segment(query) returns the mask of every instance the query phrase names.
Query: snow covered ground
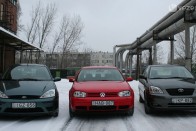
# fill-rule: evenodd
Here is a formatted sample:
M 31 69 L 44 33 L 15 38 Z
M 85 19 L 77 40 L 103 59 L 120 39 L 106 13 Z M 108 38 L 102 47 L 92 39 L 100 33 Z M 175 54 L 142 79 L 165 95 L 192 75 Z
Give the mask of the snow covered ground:
M 134 90 L 135 94 L 135 111 L 133 116 L 116 115 L 114 114 L 111 115 L 87 116 L 74 117 L 72 120 L 69 116 L 68 105 L 68 92 L 71 87 L 71 83 L 64 79 L 59 82 L 55 82 L 59 91 L 60 99 L 60 112 L 58 118 L 50 117 L 10 117 L 0 117 L 0 131 L 196 131 L 196 112 L 167 112 L 163 113 L 163 112 L 157 114 L 151 115 L 145 115 L 144 108 L 143 104 L 139 103 L 138 98 L 138 87 L 137 89 L 138 82 L 133 80 L 130 84 Z

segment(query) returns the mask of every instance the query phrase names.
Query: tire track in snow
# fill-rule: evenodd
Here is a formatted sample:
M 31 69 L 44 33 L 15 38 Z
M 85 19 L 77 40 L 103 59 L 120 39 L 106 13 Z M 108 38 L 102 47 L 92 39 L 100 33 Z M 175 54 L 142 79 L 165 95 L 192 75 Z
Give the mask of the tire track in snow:
M 23 119 L 20 119 L 16 121 L 9 123 L 11 124 L 6 124 L 6 125 L 2 127 L 2 125 L 0 125 L 0 131 L 6 130 L 6 128 L 13 127 L 13 125 L 14 125 L 18 123 L 23 120 L 25 120 L 25 118 L 21 118 Z
M 62 131 L 66 131 L 66 130 L 73 119 L 73 118 L 70 117 L 66 122 L 65 120 L 65 123 L 62 129 Z

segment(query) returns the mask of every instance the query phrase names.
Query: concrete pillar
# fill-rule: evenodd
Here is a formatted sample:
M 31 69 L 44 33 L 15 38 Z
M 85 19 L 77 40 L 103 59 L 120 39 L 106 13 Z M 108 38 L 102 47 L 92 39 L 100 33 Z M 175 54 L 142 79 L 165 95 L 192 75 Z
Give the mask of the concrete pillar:
M 140 56 L 139 49 L 137 49 L 137 57 L 136 70 L 136 80 L 138 80 L 140 72 Z
M 170 64 L 174 64 L 174 36 L 171 36 L 170 39 L 172 39 L 170 43 Z
M 116 46 L 114 46 L 113 49 L 113 66 L 116 66 Z
M 153 64 L 152 57 L 152 47 L 150 47 L 149 52 L 149 65 L 152 65 Z
M 158 43 L 154 42 L 153 51 L 153 65 L 156 65 L 157 63 L 157 45 L 156 44 Z
M 129 62 L 129 71 L 130 75 L 128 76 L 132 76 L 132 67 L 133 59 L 133 55 L 130 55 L 129 59 L 130 57 Z
M 124 51 L 120 52 L 120 71 L 122 71 L 123 67 L 123 53 L 125 52 L 122 52 Z
M 185 66 L 190 72 L 191 70 L 191 58 L 190 43 L 190 28 L 189 23 L 186 23 L 185 28 Z
M 127 75 L 130 62 L 129 64 L 129 62 L 130 52 L 128 52 L 125 58 L 125 71 L 126 75 Z

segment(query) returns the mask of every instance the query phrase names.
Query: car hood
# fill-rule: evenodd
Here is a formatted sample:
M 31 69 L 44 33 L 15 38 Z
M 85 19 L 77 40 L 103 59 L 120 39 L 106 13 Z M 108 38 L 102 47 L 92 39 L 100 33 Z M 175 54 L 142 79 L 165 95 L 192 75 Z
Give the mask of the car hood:
M 196 84 L 194 79 L 150 79 L 149 82 L 151 86 L 156 86 L 161 88 L 164 89 L 171 88 L 169 89 L 178 88 L 196 88 Z
M 130 87 L 128 83 L 124 81 L 111 81 L 113 82 L 109 81 L 93 81 L 91 82 L 75 82 L 73 86 L 74 89 L 77 90 L 87 92 L 116 92 L 124 90 L 130 90 Z
M 0 84 L 0 91 L 1 91 L 7 95 L 7 96 L 18 95 L 30 95 L 39 96 L 43 95 L 43 93 L 49 90 L 54 88 L 55 86 L 54 82 L 52 81 L 1 81 Z

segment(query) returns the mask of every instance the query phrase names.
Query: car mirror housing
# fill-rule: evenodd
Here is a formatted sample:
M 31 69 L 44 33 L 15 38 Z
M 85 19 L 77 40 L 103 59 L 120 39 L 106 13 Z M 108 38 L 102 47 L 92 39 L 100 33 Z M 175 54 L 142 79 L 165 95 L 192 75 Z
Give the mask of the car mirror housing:
M 61 81 L 61 78 L 59 77 L 55 77 L 54 80 L 54 82 Z
M 126 80 L 127 82 L 132 81 L 133 81 L 133 78 L 131 77 L 127 77 Z
M 145 76 L 141 74 L 140 76 L 139 74 L 139 79 L 146 79 L 146 77 Z
M 76 80 L 73 78 L 69 78 L 69 82 L 74 82 Z

